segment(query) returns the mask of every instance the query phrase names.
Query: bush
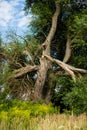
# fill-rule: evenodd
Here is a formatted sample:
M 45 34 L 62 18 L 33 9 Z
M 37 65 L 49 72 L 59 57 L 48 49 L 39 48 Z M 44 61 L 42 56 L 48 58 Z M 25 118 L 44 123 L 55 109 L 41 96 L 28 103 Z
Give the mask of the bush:
M 70 110 L 71 110 L 76 114 L 87 113 L 87 76 L 83 77 L 82 79 L 78 79 L 77 82 L 78 83 L 73 83 L 73 87 L 72 87 L 71 91 L 66 94 L 65 97 L 62 98 L 63 102 L 65 105 L 65 106 L 69 106 Z
M 1 115 L 0 113 L 0 118 L 2 118 L 4 114 L 8 114 L 7 115 L 9 118 L 10 119 L 17 117 L 21 117 L 20 118 L 22 117 L 26 119 L 29 119 L 31 117 L 35 117 L 40 116 L 45 117 L 46 114 L 51 114 L 56 112 L 56 111 L 52 106 L 52 104 L 47 105 L 43 104 L 38 104 L 40 103 L 36 104 L 32 102 L 27 101 L 25 102 L 26 101 L 16 100 L 11 100 L 9 101 L 8 101 L 4 103 L 3 102 L 0 106 L 0 111 Z

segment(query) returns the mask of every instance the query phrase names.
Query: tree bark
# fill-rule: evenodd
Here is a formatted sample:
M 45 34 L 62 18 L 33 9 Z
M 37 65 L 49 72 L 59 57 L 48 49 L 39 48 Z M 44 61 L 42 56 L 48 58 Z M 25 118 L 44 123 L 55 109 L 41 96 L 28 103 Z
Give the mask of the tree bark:
M 52 62 L 55 62 L 57 64 L 69 74 L 76 83 L 75 73 L 74 75 L 75 71 L 77 74 L 78 72 L 83 73 L 87 73 L 87 70 L 76 68 L 61 61 L 57 59 L 51 57 L 47 55 L 44 56 Z
M 71 54 L 71 39 L 69 37 L 68 35 L 66 45 L 65 55 L 63 59 L 63 62 L 66 63 L 67 63 L 70 58 Z
M 50 61 L 43 55 L 49 55 L 50 57 L 50 45 L 53 38 L 54 37 L 57 26 L 57 23 L 58 17 L 60 13 L 60 6 L 58 2 L 54 3 L 56 4 L 56 10 L 53 16 L 52 21 L 52 25 L 48 35 L 44 43 L 43 44 L 43 48 L 44 48 L 42 56 L 40 60 L 40 67 L 37 73 L 38 75 L 35 85 L 34 98 L 35 101 L 39 101 L 39 100 L 43 99 L 43 89 L 46 79 L 48 70 L 50 66 Z
M 12 76 L 10 77 L 15 78 L 17 78 L 29 72 L 35 71 L 38 70 L 38 66 L 33 65 L 35 66 L 28 65 L 25 67 L 23 67 L 19 69 L 15 70 L 14 71 Z

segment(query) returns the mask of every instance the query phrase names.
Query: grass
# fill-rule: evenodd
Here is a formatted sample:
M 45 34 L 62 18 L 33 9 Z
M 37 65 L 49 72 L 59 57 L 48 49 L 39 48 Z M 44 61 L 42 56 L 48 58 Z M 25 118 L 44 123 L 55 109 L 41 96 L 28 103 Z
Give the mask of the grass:
M 42 104 L 40 103 L 36 104 L 32 102 L 26 102 L 19 100 L 15 100 L 4 103 L 1 103 L 0 106 L 0 130 L 87 130 L 87 116 L 86 114 L 82 114 L 78 116 L 71 115 L 70 116 L 68 112 L 65 112 L 68 114 L 58 114 L 60 113 L 59 109 L 54 108 L 52 105 L 53 104 L 45 105 L 47 104 Z
M 55 114 L 51 115 L 45 115 L 47 116 L 43 118 L 38 116 L 39 117 L 32 117 L 28 119 L 29 118 L 25 119 L 24 117 L 13 117 L 10 121 L 9 116 L 8 118 L 5 114 L 5 118 L 1 119 L 0 122 L 0 130 L 87 130 L 87 116 L 84 114 L 81 115 L 77 117 L 72 115 L 70 116 L 63 114 Z

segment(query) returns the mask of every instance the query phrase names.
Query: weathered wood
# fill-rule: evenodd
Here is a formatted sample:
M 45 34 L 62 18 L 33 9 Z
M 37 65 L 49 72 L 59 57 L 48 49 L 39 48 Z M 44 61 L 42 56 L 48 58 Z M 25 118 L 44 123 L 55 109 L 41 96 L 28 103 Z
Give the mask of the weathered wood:
M 72 78 L 76 83 L 75 73 L 74 72 L 87 73 L 87 70 L 76 68 L 61 61 L 57 59 L 51 57 L 47 55 L 44 56 L 52 62 L 55 62 L 57 64 L 67 72 Z
M 65 53 L 63 60 L 64 63 L 67 63 L 71 56 L 71 38 L 70 40 L 69 36 L 67 36 L 66 48 Z
M 34 66 L 28 65 L 25 67 L 21 67 L 20 69 L 14 70 L 14 71 L 11 77 L 13 78 L 17 78 L 29 72 L 35 71 L 38 70 L 38 66 Z
M 45 59 L 47 58 L 43 55 L 49 55 L 50 57 L 50 45 L 53 38 L 55 34 L 57 26 L 57 23 L 58 17 L 60 13 L 60 6 L 58 2 L 56 2 L 56 10 L 53 16 L 52 21 L 52 25 L 48 35 L 44 43 L 43 44 L 44 48 L 41 59 L 40 60 L 40 65 L 37 75 L 38 73 L 38 75 L 35 85 L 34 100 L 38 101 L 38 100 L 42 99 L 43 95 L 43 89 L 47 75 L 48 70 L 50 66 L 50 63 L 48 59 Z

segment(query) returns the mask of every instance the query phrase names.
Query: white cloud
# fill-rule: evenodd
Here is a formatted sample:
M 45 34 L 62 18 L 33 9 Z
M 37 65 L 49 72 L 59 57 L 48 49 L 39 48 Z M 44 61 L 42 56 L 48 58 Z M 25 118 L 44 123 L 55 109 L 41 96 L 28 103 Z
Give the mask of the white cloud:
M 29 23 L 29 19 L 27 17 L 23 17 L 19 19 L 18 27 L 27 26 Z
M 7 1 L 2 1 L 0 2 L 0 21 L 2 21 L 8 23 L 10 20 L 13 19 L 13 7 Z M 2 26 L 3 24 L 1 24 Z M 2 23 L 2 22 L 1 22 Z
M 27 31 L 25 30 L 32 18 L 32 15 L 26 16 L 25 17 L 25 12 L 23 11 L 24 5 L 25 0 L 0 0 L 0 32 L 4 34 L 6 32 L 8 32 L 6 31 L 10 29 L 9 28 L 13 30 L 17 30 L 17 32 L 21 32 L 21 35 L 23 31 Z
M 19 4 L 19 0 L 13 0 L 15 1 L 12 0 L 8 3 L 12 6 L 17 6 Z
M 31 21 L 33 16 L 32 15 L 24 16 L 23 15 L 24 13 L 24 11 L 23 11 L 21 12 L 20 12 L 19 16 L 23 16 L 22 19 L 21 17 L 18 21 L 18 27 L 27 26 L 28 26 Z
M 28 22 L 26 15 L 25 17 L 25 12 L 21 9 L 23 6 L 23 4 L 24 0 L 13 0 L 15 1 L 9 0 L 11 1 L 5 0 L 1 0 L 0 3 L 0 19 L 1 23 L 0 21 L 0 26 L 6 26 L 7 25 L 8 27 L 8 24 L 12 26 L 13 26 L 12 23 L 13 25 L 15 21 L 17 27 L 17 23 L 19 27 L 23 25 L 23 26 L 27 24 Z M 21 5 L 20 3 L 21 1 Z M 20 17 L 20 21 L 19 19 Z
M 20 17 L 24 17 L 25 13 L 26 12 L 22 11 L 17 15 Z

